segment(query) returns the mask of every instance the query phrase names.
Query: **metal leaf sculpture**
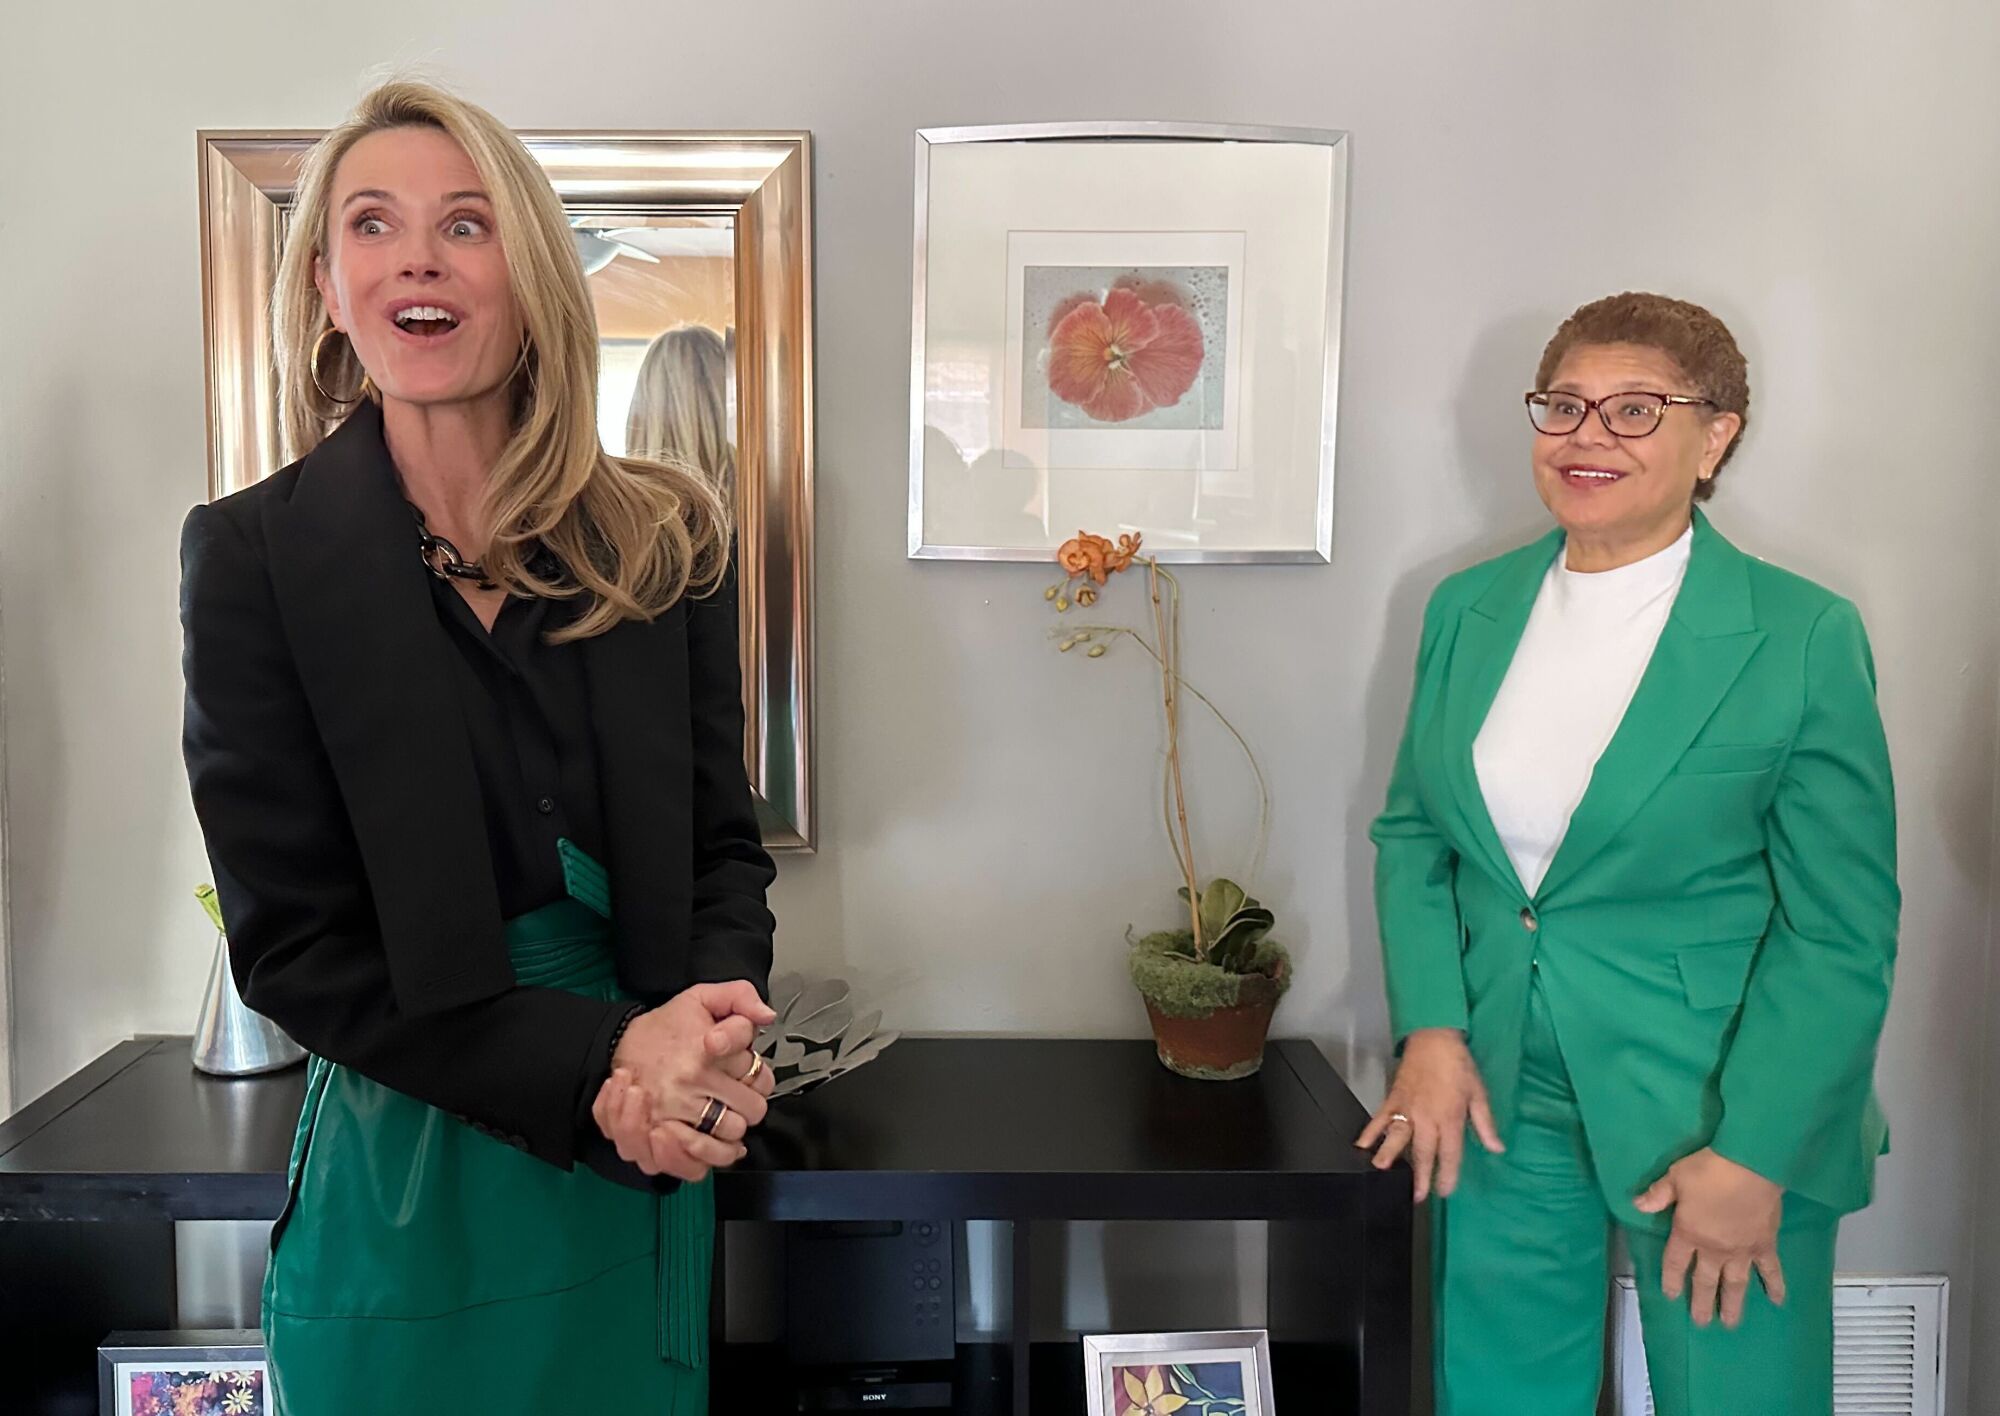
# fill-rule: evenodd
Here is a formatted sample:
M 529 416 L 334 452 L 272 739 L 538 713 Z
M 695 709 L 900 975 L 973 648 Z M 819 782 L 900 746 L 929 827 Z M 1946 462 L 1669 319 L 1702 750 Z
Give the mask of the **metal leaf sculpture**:
M 808 980 L 795 972 L 771 980 L 771 1003 L 779 1018 L 758 1033 L 754 1047 L 765 1059 L 776 1080 L 773 1098 L 802 1093 L 874 1060 L 898 1039 L 899 1033 L 878 1031 L 883 1016 L 878 1010 L 856 1018 L 846 981 L 835 978 Z

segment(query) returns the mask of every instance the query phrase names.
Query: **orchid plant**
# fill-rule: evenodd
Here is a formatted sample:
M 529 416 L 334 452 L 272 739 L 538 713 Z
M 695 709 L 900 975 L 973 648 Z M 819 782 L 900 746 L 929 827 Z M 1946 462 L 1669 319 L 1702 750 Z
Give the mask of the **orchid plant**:
M 1250 864 L 1253 877 L 1261 860 L 1268 832 L 1269 794 L 1265 776 L 1246 739 L 1210 699 L 1186 681 L 1181 672 L 1181 588 L 1178 579 L 1153 557 L 1143 554 L 1141 535 L 1121 534 L 1116 541 L 1083 531 L 1060 547 L 1056 557 L 1067 579 L 1046 589 L 1043 597 L 1064 620 L 1050 632 L 1060 653 L 1082 652 L 1087 659 L 1102 659 L 1120 639 L 1136 644 L 1156 663 L 1167 734 L 1162 789 L 1163 816 L 1182 883 L 1179 893 L 1187 906 L 1193 958 L 1235 972 L 1248 971 L 1271 924 L 1271 914 L 1232 881 L 1218 878 L 1205 890 L 1199 884 L 1181 756 L 1181 711 L 1184 692 L 1206 707 L 1242 749 L 1255 779 L 1259 804 L 1257 837 Z M 1121 624 L 1079 623 L 1067 618 L 1073 609 L 1094 609 L 1111 578 L 1136 565 L 1144 567 L 1148 581 L 1151 632 Z

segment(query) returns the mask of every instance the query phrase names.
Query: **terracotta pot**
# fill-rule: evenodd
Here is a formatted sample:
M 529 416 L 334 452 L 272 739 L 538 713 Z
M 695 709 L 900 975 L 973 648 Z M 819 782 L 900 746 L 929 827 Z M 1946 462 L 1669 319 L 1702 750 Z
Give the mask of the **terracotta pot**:
M 1171 1070 L 1183 1076 L 1205 1080 L 1232 1080 L 1251 1076 L 1261 1068 L 1265 1044 L 1278 999 L 1276 988 L 1255 991 L 1263 995 L 1198 1017 L 1172 1017 L 1160 1011 L 1149 998 L 1146 1003 L 1160 1061 Z

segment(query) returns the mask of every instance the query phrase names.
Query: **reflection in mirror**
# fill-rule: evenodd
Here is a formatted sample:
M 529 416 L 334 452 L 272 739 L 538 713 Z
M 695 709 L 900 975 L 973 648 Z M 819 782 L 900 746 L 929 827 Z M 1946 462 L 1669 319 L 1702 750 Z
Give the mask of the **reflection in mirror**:
M 604 447 L 613 454 L 679 460 L 701 472 L 735 506 L 736 383 L 734 353 L 734 229 L 729 217 L 595 214 L 573 218 L 573 230 L 595 308 L 600 335 L 599 430 Z
M 601 333 L 600 439 L 609 452 L 681 457 L 709 476 L 736 512 L 746 765 L 767 846 L 812 850 L 812 298 L 809 136 L 803 133 L 586 135 L 523 133 L 564 201 Z M 200 133 L 203 277 L 211 494 L 219 497 L 249 485 L 282 465 L 268 299 L 290 214 L 299 163 L 316 133 Z

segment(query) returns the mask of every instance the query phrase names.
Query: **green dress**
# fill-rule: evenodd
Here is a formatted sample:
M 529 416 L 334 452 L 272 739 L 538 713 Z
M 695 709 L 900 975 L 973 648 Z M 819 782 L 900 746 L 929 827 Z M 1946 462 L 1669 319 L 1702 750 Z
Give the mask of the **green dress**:
M 707 1347 L 714 1218 L 712 1185 L 683 1186 L 664 1198 L 621 1186 L 584 1167 L 566 1172 L 481 1134 L 442 1111 L 315 1056 L 289 1167 L 289 1200 L 275 1228 L 263 1292 L 263 1317 L 275 1410 L 281 1416 L 578 1412 L 690 1416 L 707 1410 Z M 575 899 L 563 899 L 507 922 L 506 939 L 519 983 L 617 999 L 608 921 Z

